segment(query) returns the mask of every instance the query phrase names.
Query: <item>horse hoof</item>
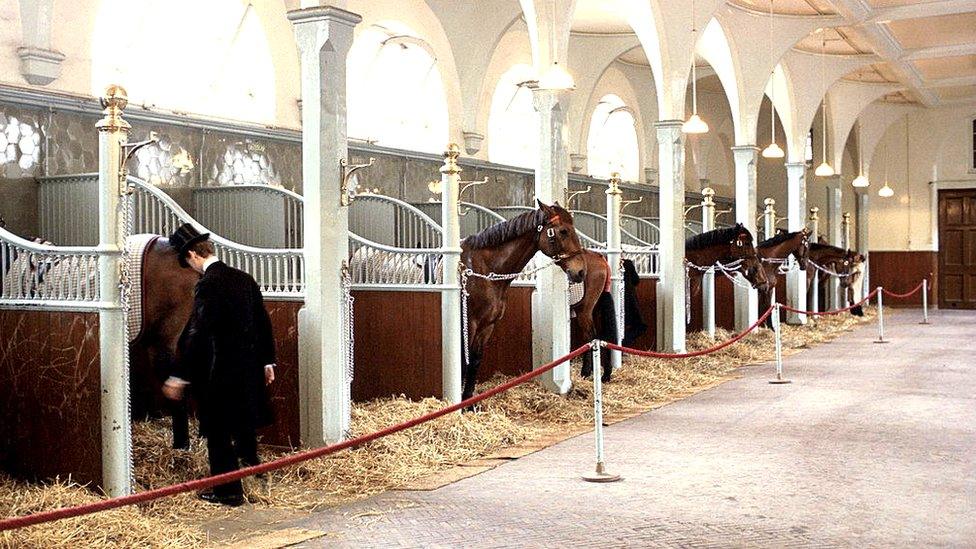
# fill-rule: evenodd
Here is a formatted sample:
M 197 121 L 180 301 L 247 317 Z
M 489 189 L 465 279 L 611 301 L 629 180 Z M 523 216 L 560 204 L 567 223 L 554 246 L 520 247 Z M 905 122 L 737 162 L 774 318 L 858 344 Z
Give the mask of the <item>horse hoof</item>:
M 475 404 L 466 407 L 462 409 L 462 413 L 477 413 L 481 412 L 481 407 L 479 404 Z

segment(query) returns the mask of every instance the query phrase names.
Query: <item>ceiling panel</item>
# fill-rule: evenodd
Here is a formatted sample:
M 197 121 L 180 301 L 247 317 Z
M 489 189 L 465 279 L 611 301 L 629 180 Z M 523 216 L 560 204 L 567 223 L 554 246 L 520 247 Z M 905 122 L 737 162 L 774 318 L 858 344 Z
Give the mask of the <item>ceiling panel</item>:
M 844 77 L 846 80 L 867 82 L 874 83 L 893 83 L 897 82 L 897 78 L 889 63 L 878 63 L 869 65 L 853 71 Z
M 925 0 L 921 1 L 917 0 L 867 0 L 867 3 L 872 7 L 876 8 L 893 7 L 917 4 L 929 3 L 935 1 L 941 1 L 939 0 Z
M 976 99 L 976 85 L 970 85 L 968 86 L 960 86 L 940 88 L 934 89 L 940 98 L 944 100 L 971 99 Z
M 854 34 L 849 27 L 840 27 L 836 28 L 829 28 L 822 32 L 814 32 L 799 41 L 794 47 L 799 50 L 818 54 L 821 50 L 821 42 L 826 38 L 825 52 L 829 54 L 840 55 L 852 55 L 870 52 L 866 44 L 859 44 L 858 39 L 852 38 Z
M 893 21 L 886 23 L 902 47 L 908 49 L 969 43 L 976 41 L 976 12 L 961 14 Z
M 776 0 L 774 4 L 774 13 L 780 14 L 797 15 L 812 15 L 835 14 L 836 12 L 830 4 L 825 0 Z M 760 11 L 768 14 L 770 6 L 769 0 L 729 0 L 729 4 L 737 5 L 755 11 Z
M 649 63 L 642 47 L 636 47 L 623 54 L 618 57 L 620 60 L 628 63 L 649 66 Z
M 920 72 L 925 80 L 937 80 L 941 79 L 965 76 L 972 76 L 976 75 L 976 55 L 967 55 L 963 56 L 949 57 L 917 60 L 914 64 Z
M 605 34 L 633 33 L 633 31 L 623 15 L 625 7 L 615 0 L 577 0 L 572 27 L 572 31 L 579 32 Z

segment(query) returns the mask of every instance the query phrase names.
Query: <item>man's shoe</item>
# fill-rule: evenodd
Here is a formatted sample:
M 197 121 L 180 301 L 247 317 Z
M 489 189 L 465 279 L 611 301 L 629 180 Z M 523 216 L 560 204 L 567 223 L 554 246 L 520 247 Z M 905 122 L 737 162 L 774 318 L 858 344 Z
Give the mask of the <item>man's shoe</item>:
M 210 490 L 198 493 L 198 498 L 209 503 L 219 504 L 231 507 L 237 507 L 243 505 L 245 502 L 245 497 L 241 494 L 235 494 L 219 495 Z

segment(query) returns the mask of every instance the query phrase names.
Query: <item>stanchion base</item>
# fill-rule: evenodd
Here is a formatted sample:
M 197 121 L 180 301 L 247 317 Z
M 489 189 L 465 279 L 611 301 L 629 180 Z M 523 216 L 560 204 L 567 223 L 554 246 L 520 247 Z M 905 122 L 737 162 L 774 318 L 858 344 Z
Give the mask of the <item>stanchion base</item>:
M 874 340 L 873 343 L 878 344 L 886 344 L 890 342 L 889 340 Z
M 598 483 L 605 483 L 614 482 L 622 480 L 621 476 L 604 472 L 594 471 L 594 472 L 585 474 L 581 477 L 584 481 Z
M 789 384 L 793 382 L 791 380 L 783 379 L 774 379 L 767 382 L 770 384 Z
M 932 324 L 928 321 L 922 321 L 918 323 L 921 325 L 927 325 Z

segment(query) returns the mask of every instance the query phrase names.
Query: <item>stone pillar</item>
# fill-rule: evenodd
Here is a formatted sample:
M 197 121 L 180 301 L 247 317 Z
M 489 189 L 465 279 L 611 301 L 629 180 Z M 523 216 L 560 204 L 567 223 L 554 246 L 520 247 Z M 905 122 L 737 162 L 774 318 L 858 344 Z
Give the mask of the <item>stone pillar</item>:
M 346 114 L 346 58 L 353 41 L 353 28 L 362 20 L 359 15 L 334 7 L 322 6 L 290 11 L 287 18 L 294 24 L 301 65 L 303 181 L 304 197 L 304 250 L 306 286 L 304 307 L 299 312 L 300 417 L 302 441 L 305 445 L 318 446 L 342 440 L 349 427 L 349 407 L 346 396 L 343 349 L 352 342 L 344 341 L 342 325 L 344 298 L 341 286 L 343 265 L 348 257 L 348 210 L 342 204 L 340 187 L 344 174 L 339 161 L 347 159 Z
M 441 206 L 442 234 L 442 268 L 444 289 L 441 293 L 442 347 L 442 398 L 449 403 L 461 402 L 462 388 L 462 364 L 461 347 L 462 343 L 461 292 L 458 270 L 461 252 L 459 231 L 459 193 L 461 169 L 457 162 L 460 155 L 460 147 L 452 142 L 444 154 L 445 161 L 440 171 L 442 175 L 441 185 L 442 193 Z
M 834 246 L 843 247 L 842 236 L 842 199 L 841 176 L 835 175 L 828 178 L 827 195 L 828 223 L 828 242 Z M 836 309 L 842 307 L 841 300 L 839 278 L 831 276 L 828 280 L 827 302 L 824 310 Z
M 99 221 L 98 267 L 100 300 L 99 311 L 101 434 L 103 490 L 110 498 L 132 493 L 131 430 L 129 403 L 129 373 L 126 361 L 125 320 L 120 291 L 121 253 L 124 243 L 120 231 L 119 202 L 122 191 L 123 147 L 132 128 L 121 116 L 127 104 L 127 92 L 119 86 L 110 86 L 103 97 L 104 117 L 96 123 L 99 140 L 99 179 L 98 183 Z
M 566 144 L 568 140 L 567 114 L 569 93 L 563 90 L 535 89 L 533 93 L 534 106 L 539 114 L 538 154 L 539 159 L 535 172 L 535 194 L 537 199 L 549 205 L 564 197 L 568 184 Z M 536 286 L 532 300 L 533 361 L 536 367 L 570 353 L 568 282 L 566 275 L 561 269 L 555 267 L 541 270 L 536 276 Z M 564 395 L 571 387 L 570 366 L 566 362 L 538 378 L 548 390 Z
M 869 261 L 870 263 L 869 250 L 869 208 L 870 192 L 862 192 L 857 195 L 857 208 L 856 213 L 857 217 L 856 221 L 857 225 L 856 229 L 857 235 L 857 251 L 865 257 L 865 261 L 862 267 L 862 295 L 859 297 L 863 299 L 871 291 Z
M 621 268 L 621 204 L 622 192 L 619 187 L 620 178 L 618 173 L 613 173 L 606 191 L 607 243 L 607 257 L 611 274 L 611 292 L 618 312 L 623 310 L 624 305 L 623 298 L 624 293 L 623 282 L 623 274 Z M 611 351 L 611 362 L 614 369 L 620 368 L 622 364 L 622 356 L 620 351 Z M 624 324 L 621 320 L 623 315 L 617 314 L 617 344 L 621 343 L 623 338 Z M 595 375 L 599 375 L 598 365 L 594 365 Z
M 684 249 L 685 236 L 684 203 L 684 135 L 681 130 L 682 122 L 678 120 L 664 120 L 655 123 L 659 152 L 659 178 L 660 276 L 657 286 L 657 348 L 665 352 L 684 352 L 686 345 L 686 317 Z
M 715 309 L 714 268 L 711 268 L 703 274 L 702 286 L 703 314 L 703 329 L 711 338 L 715 338 Z M 715 203 L 713 198 L 715 193 L 713 189 L 707 187 L 702 190 L 703 199 L 701 204 L 702 208 L 702 232 L 707 232 L 715 229 Z
M 752 145 L 732 147 L 735 165 L 735 209 L 736 221 L 744 225 L 758 243 L 760 239 L 756 229 L 757 191 L 757 176 L 756 165 L 759 149 Z M 755 289 L 735 286 L 735 329 L 740 332 L 756 321 L 758 317 L 758 293 Z
M 806 194 L 805 179 L 806 167 L 804 162 L 789 162 L 785 164 L 787 172 L 788 196 L 787 201 L 788 231 L 793 232 L 798 231 L 806 226 Z M 788 305 L 799 310 L 807 310 L 807 274 L 803 269 L 787 274 L 786 296 Z M 797 325 L 805 324 L 807 320 L 806 315 L 787 312 L 787 323 Z M 811 238 L 811 242 L 815 241 L 817 235 L 813 234 Z

